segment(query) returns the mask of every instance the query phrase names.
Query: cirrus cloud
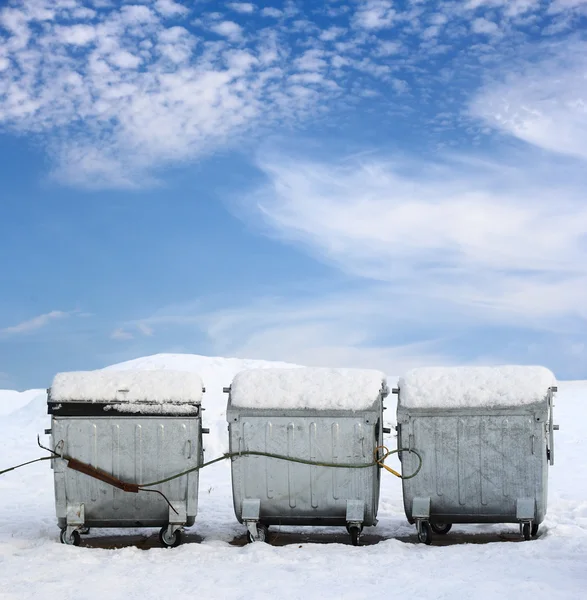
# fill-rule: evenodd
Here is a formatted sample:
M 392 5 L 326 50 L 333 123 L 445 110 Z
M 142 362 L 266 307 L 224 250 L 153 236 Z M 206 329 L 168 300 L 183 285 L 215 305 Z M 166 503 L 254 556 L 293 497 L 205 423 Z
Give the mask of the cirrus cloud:
M 67 317 L 74 313 L 54 310 L 47 313 L 41 314 L 11 326 L 0 329 L 0 334 L 7 335 L 13 335 L 30 334 L 46 326 L 53 321 L 62 319 Z
M 540 328 L 559 328 L 566 317 L 587 320 L 587 212 L 581 186 L 566 181 L 567 172 L 549 169 L 548 162 L 536 155 L 518 165 L 452 156 L 443 162 L 429 163 L 363 158 L 330 163 L 278 156 L 275 152 L 264 155 L 258 164 L 267 176 L 267 183 L 248 199 L 247 210 L 265 222 L 268 234 L 303 247 L 313 255 L 355 277 L 388 283 L 398 292 L 415 294 L 429 299 L 431 306 L 440 301 L 463 307 L 481 321 L 512 324 L 524 322 Z M 542 177 L 533 172 L 540 162 Z
M 138 4 L 102 4 L 73 0 L 63 3 L 35 0 L 24 3 L 14 0 L 0 10 L 0 132 L 33 136 L 47 145 L 57 179 L 74 185 L 128 187 L 156 184 L 158 171 L 166 166 L 195 161 L 222 148 L 235 148 L 245 136 L 299 127 L 317 117 L 332 113 L 332 124 L 361 105 L 367 112 L 379 107 L 386 125 L 392 127 L 407 114 L 428 133 L 430 119 L 458 125 L 467 86 L 477 85 L 479 75 L 496 65 L 503 65 L 532 42 L 535 31 L 560 37 L 571 31 L 580 3 L 559 2 L 556 14 L 551 14 L 543 4 L 522 0 L 511 3 L 493 0 L 458 3 L 417 3 L 404 6 L 384 0 L 357 2 L 336 11 L 334 7 L 319 9 L 285 2 L 280 6 L 257 11 L 251 3 L 231 2 L 212 13 L 206 3 L 190 6 L 171 0 L 146 0 Z M 523 82 L 513 79 L 505 94 L 485 95 L 486 109 L 480 104 L 477 112 L 503 128 L 527 129 L 528 116 L 510 115 L 500 99 L 530 98 L 532 106 L 541 100 L 530 75 Z M 496 49 L 487 45 L 487 34 L 500 33 L 500 45 Z M 578 115 L 581 109 L 570 96 L 560 112 L 570 109 Z M 568 88 L 578 82 L 579 71 L 569 69 Z M 467 54 L 449 52 L 451 47 L 467 45 Z M 431 115 L 431 97 L 437 98 L 437 115 Z M 534 136 L 549 124 L 533 124 Z

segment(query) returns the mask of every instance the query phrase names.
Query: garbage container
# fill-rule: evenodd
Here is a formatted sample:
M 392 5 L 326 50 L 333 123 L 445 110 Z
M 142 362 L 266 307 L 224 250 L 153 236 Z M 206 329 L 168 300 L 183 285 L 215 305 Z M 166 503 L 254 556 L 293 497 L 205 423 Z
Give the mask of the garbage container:
M 256 451 L 322 463 L 373 464 L 376 447 L 383 442 L 382 400 L 388 393 L 384 374 L 377 371 L 345 369 L 295 368 L 291 369 L 260 369 L 244 371 L 236 375 L 230 388 L 227 411 L 231 452 Z M 334 468 L 326 466 L 302 464 L 265 456 L 244 455 L 232 459 L 232 483 L 234 507 L 238 521 L 246 524 L 249 541 L 265 540 L 269 525 L 346 525 L 353 544 L 358 544 L 362 526 L 376 524 L 381 469 L 374 465 L 363 468 Z
M 177 546 L 181 541 L 183 527 L 193 525 L 197 513 L 198 491 L 198 471 L 153 487 L 158 493 L 129 493 L 100 480 L 89 474 L 75 470 L 77 463 L 67 460 L 72 458 L 121 481 L 139 484 L 151 483 L 200 465 L 203 460 L 201 415 L 202 381 L 196 373 L 164 371 L 102 371 L 59 373 L 48 391 L 48 412 L 52 415 L 51 430 L 52 447 L 59 457 L 53 459 L 56 510 L 62 543 L 79 545 L 80 535 L 92 527 L 162 527 L 159 538 L 163 546 Z
M 421 368 L 409 371 L 399 382 L 397 416 L 398 448 L 414 448 L 422 455 L 423 466 L 417 478 L 403 480 L 403 495 L 405 512 L 410 523 L 416 522 L 419 540 L 430 544 L 432 533 L 447 534 L 453 523 L 519 523 L 521 533 L 526 540 L 536 534 L 546 512 L 547 500 L 548 464 L 554 464 L 553 431 L 558 428 L 553 422 L 553 395 L 557 388 L 554 374 L 542 367 L 490 367 Z M 401 456 L 403 470 L 408 473 L 416 464 L 414 456 L 405 452 Z

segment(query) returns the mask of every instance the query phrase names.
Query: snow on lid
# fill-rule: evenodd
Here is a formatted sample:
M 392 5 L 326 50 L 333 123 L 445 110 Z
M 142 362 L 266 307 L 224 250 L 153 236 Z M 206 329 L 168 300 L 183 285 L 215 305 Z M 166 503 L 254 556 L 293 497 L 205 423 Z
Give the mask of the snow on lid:
M 145 371 L 131 370 L 122 371 L 104 370 L 59 373 L 55 376 L 51 389 L 51 400 L 58 402 L 100 402 L 139 403 L 144 402 L 166 404 L 196 403 L 201 401 L 203 386 L 201 379 L 197 373 L 166 370 L 149 370 Z
M 517 406 L 543 401 L 550 387 L 556 385 L 555 375 L 546 368 L 537 366 L 501 366 L 499 367 L 452 367 L 448 368 L 430 367 L 413 369 L 399 380 L 400 391 L 398 404 L 407 408 L 441 408 Z
M 252 408 L 321 409 L 358 410 L 370 407 L 377 399 L 382 389 L 386 389 L 386 377 L 384 373 L 373 370 L 313 368 L 271 368 L 240 371 L 235 377 L 231 386 L 231 402 L 233 406 Z

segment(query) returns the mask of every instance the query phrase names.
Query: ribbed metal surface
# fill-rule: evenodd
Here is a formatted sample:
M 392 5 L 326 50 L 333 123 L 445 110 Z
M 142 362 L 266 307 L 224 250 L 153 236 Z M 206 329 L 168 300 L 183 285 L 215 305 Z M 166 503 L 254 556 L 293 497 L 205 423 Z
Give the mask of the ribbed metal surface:
M 359 500 L 365 503 L 365 525 L 375 523 L 379 493 L 378 468 L 352 469 L 332 468 L 299 464 L 265 457 L 246 456 L 232 460 L 233 493 L 236 516 L 242 521 L 242 500 L 259 499 L 261 506 L 261 521 L 270 524 L 316 524 L 321 523 L 344 524 L 348 500 Z M 360 463 L 371 462 L 381 434 L 381 414 L 375 411 L 338 414 L 333 412 L 304 415 L 266 411 L 262 414 L 252 409 L 233 409 L 229 409 L 228 414 L 231 451 L 254 450 L 323 462 Z
M 63 453 L 113 475 L 118 479 L 139 484 L 161 479 L 198 465 L 201 457 L 201 417 L 54 417 L 52 421 L 52 436 L 54 446 L 63 441 Z M 148 493 L 128 493 L 81 473 L 67 468 L 65 461 L 57 458 L 54 462 L 56 509 L 58 518 L 64 519 L 67 505 L 84 504 L 87 526 L 133 526 L 137 524 L 159 526 L 168 523 L 168 506 L 159 495 Z M 170 501 L 187 505 L 187 516 L 194 518 L 197 512 L 198 473 L 195 472 L 156 487 L 167 496 Z
M 421 472 L 413 479 L 403 481 L 404 503 L 408 519 L 412 519 L 411 509 L 415 497 L 431 498 L 431 518 L 447 522 L 516 522 L 516 501 L 521 498 L 534 498 L 536 502 L 535 522 L 540 523 L 545 516 L 547 495 L 547 429 L 548 407 L 546 402 L 541 405 L 499 412 L 466 410 L 445 414 L 440 410 L 435 412 L 411 411 L 401 407 L 398 411 L 398 423 L 400 427 L 399 446 L 409 446 L 422 454 L 423 464 Z M 412 455 L 405 454 L 402 458 L 403 472 L 408 473 L 418 465 Z

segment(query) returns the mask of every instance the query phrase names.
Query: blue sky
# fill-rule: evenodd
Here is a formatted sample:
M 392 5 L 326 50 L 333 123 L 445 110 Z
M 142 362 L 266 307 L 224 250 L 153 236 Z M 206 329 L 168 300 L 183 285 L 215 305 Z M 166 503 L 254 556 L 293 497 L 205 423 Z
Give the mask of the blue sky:
M 283 360 L 306 364 L 374 367 L 398 374 L 411 367 L 434 364 L 545 364 L 561 378 L 587 378 L 587 0 L 352 1 L 261 3 L 190 1 L 30 0 L 0 4 L 0 388 L 47 387 L 56 371 L 94 368 L 161 351 Z

